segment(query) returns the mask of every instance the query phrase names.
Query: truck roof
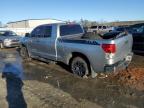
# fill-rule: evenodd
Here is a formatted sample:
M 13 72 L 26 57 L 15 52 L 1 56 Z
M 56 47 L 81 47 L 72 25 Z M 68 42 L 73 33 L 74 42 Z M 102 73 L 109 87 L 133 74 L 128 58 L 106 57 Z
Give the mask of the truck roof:
M 50 24 L 43 24 L 38 26 L 49 26 L 52 25 L 50 26 L 55 25 L 81 25 L 77 23 L 52 23 Z

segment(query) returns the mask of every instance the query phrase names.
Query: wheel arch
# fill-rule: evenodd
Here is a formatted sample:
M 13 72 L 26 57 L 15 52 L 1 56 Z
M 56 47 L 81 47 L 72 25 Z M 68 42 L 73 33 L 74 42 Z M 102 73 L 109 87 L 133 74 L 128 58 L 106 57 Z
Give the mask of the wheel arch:
M 31 55 L 26 45 L 22 43 L 20 46 L 20 48 L 23 47 L 25 47 L 29 57 L 31 57 Z
M 90 63 L 88 57 L 84 54 L 79 52 L 72 52 L 72 55 L 70 59 L 69 60 L 69 65 L 71 61 L 74 57 L 82 57 L 85 61 L 86 59 L 87 64 L 88 62 L 90 66 Z
M 90 62 L 88 58 L 85 54 L 78 52 L 72 52 L 72 54 L 70 55 L 72 55 L 70 59 L 69 60 L 69 65 L 71 65 L 71 63 L 73 59 L 73 58 L 77 57 L 81 57 L 82 58 L 87 62 L 90 73 L 88 74 L 91 74 L 91 67 Z

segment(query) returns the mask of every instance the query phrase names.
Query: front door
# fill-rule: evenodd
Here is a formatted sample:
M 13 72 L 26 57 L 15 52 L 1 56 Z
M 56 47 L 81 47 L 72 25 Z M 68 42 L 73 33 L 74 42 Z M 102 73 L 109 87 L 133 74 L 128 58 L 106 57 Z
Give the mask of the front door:
M 40 48 L 41 48 L 40 45 L 41 45 L 40 41 L 42 36 L 43 36 L 44 26 L 39 26 L 37 27 L 32 31 L 31 36 L 28 42 L 28 49 L 32 57 L 33 56 L 40 56 L 41 55 Z
M 53 34 L 52 31 L 52 26 L 48 25 L 44 25 L 46 26 L 40 26 L 33 30 L 31 34 L 31 38 L 28 45 L 29 47 L 28 46 L 30 52 L 33 56 L 37 56 L 43 58 L 54 60 L 56 60 L 56 56 L 55 43 L 55 36 L 51 35 Z
M 43 37 L 42 35 L 39 39 L 39 44 L 38 42 L 39 46 L 39 52 L 40 52 L 42 57 L 45 58 L 52 60 L 56 60 L 56 54 L 55 43 L 56 37 L 55 39 L 56 35 L 55 37 L 52 32 L 52 27 L 54 26 L 46 25 L 48 26 L 44 26 L 44 28 Z

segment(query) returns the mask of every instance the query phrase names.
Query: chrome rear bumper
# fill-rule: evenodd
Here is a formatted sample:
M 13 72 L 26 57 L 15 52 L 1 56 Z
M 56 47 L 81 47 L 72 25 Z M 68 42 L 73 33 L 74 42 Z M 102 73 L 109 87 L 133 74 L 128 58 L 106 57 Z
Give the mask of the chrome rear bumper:
M 107 65 L 104 67 L 104 71 L 107 72 L 115 72 L 121 70 L 123 70 L 127 68 L 131 62 L 133 55 L 133 53 L 132 53 L 128 54 L 129 55 L 125 58 L 124 59 L 124 60 L 118 62 L 112 65 Z

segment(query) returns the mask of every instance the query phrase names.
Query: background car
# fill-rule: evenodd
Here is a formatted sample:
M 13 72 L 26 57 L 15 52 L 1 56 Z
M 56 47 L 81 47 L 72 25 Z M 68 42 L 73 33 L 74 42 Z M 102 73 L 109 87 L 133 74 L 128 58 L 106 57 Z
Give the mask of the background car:
M 109 36 L 116 35 L 120 34 L 120 33 L 128 31 L 127 32 L 131 34 L 132 34 L 133 38 L 133 52 L 138 53 L 144 53 L 144 23 L 139 23 L 141 24 L 137 24 L 125 27 L 126 26 L 116 27 L 114 28 L 112 32 L 104 34 L 103 36 L 106 38 L 109 38 Z
M 135 32 L 132 33 L 133 37 L 133 41 L 134 39 L 133 44 L 133 51 L 136 52 L 140 53 L 144 53 L 144 26 L 140 26 L 142 27 L 136 29 Z
M 19 46 L 19 44 L 21 37 L 17 35 L 17 34 L 12 31 L 0 31 L 0 47 L 1 49 L 6 48 L 15 47 Z

